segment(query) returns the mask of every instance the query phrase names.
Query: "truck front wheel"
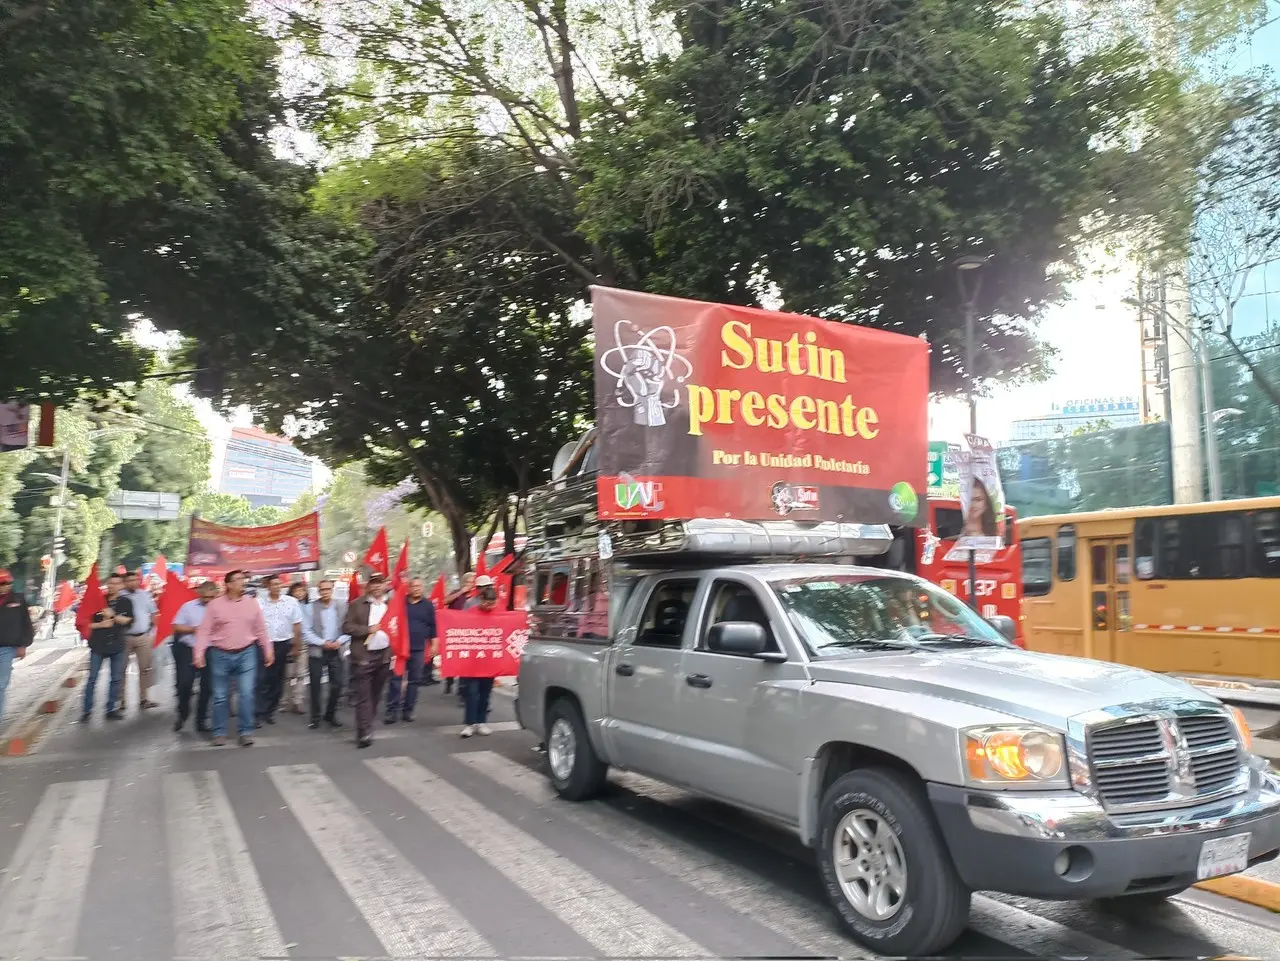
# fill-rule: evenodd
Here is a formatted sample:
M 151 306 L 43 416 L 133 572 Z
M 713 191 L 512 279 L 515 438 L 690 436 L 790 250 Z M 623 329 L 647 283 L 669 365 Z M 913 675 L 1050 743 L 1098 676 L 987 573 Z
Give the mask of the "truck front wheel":
M 890 769 L 870 768 L 851 771 L 832 784 L 822 799 L 817 850 L 820 873 L 829 896 L 842 921 L 856 939 L 879 954 L 893 956 L 926 956 L 938 954 L 952 945 L 968 923 L 971 894 L 958 875 L 921 789 L 906 776 Z
M 571 801 L 589 800 L 597 794 L 606 781 L 608 767 L 597 755 L 590 741 L 585 722 L 578 706 L 568 698 L 560 698 L 553 703 L 548 713 L 546 750 L 552 785 L 560 796 Z

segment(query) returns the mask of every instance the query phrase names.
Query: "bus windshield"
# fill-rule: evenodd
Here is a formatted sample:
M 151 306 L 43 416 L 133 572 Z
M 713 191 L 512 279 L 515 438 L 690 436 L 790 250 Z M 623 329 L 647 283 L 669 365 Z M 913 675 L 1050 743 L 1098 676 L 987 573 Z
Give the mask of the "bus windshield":
M 811 657 L 847 656 L 860 651 L 894 649 L 923 650 L 944 646 L 976 646 L 1013 647 L 998 631 L 952 595 L 925 581 L 901 576 L 826 574 L 803 578 L 779 579 L 770 583 Z

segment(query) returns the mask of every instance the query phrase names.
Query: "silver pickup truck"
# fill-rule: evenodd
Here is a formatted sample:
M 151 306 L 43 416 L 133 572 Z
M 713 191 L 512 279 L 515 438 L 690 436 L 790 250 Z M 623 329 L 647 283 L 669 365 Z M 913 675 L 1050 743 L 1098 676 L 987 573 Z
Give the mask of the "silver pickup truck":
M 1205 878 L 1240 872 L 1280 851 L 1280 781 L 1251 753 L 1244 721 L 1216 699 L 1179 680 L 1114 664 L 1024 652 L 1005 639 L 1012 622 L 992 625 L 945 592 L 913 576 L 875 568 L 823 563 L 735 564 L 631 570 L 610 563 L 604 535 L 598 557 L 538 565 L 531 639 L 522 653 L 517 708 L 520 723 L 546 741 L 551 781 L 564 798 L 584 801 L 600 789 L 610 766 L 642 773 L 786 825 L 815 850 L 820 873 L 838 915 L 856 939 L 882 955 L 928 955 L 948 947 L 966 926 L 972 890 L 990 890 L 1047 899 L 1115 899 L 1130 906 L 1159 901 Z

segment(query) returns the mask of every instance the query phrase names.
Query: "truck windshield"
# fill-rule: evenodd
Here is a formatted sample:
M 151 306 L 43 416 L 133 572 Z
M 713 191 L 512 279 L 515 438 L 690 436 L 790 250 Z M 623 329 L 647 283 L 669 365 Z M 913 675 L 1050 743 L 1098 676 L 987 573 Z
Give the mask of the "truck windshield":
M 959 647 L 989 646 L 1014 647 L 1000 633 L 954 596 L 926 582 L 899 576 L 847 575 L 837 574 L 772 581 L 772 586 L 803 643 L 814 657 L 846 656 L 859 651 L 894 649 L 926 651 L 950 646 Z

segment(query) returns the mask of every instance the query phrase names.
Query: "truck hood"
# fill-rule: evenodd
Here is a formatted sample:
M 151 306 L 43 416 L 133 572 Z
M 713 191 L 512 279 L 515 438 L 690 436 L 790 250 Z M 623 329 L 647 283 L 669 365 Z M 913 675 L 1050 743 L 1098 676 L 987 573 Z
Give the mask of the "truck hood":
M 1126 666 L 1080 658 L 1027 652 L 1020 650 L 995 647 L 881 655 L 872 654 L 809 664 L 813 680 L 858 685 L 967 703 L 1064 730 L 1068 719 L 1087 712 L 1154 701 L 1182 700 L 1214 704 L 1216 699 L 1181 680 Z

